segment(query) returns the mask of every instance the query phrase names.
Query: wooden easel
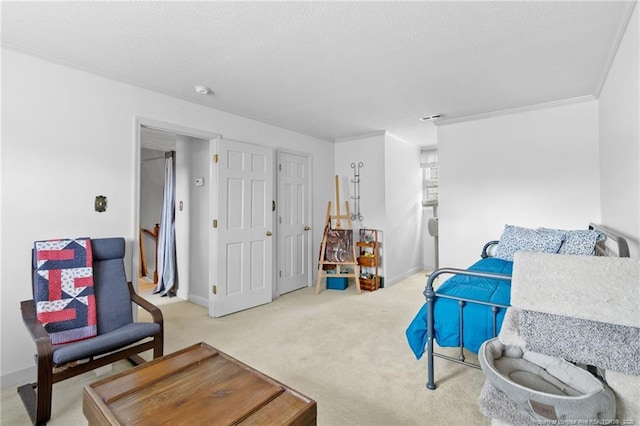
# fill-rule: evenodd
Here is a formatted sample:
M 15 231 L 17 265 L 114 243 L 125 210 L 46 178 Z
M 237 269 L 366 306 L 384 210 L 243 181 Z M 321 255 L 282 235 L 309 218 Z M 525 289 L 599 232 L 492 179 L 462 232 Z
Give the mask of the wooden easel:
M 320 292 L 321 282 L 322 278 L 335 277 L 347 278 L 352 277 L 355 279 L 357 293 L 362 294 L 359 281 L 360 273 L 356 255 L 355 244 L 351 241 L 352 256 L 350 261 L 341 262 L 326 260 L 326 250 L 329 230 L 344 230 L 342 229 L 352 230 L 351 217 L 348 202 L 345 200 L 346 214 L 342 215 L 340 211 L 339 186 L 339 179 L 336 174 L 335 179 L 336 203 L 336 215 L 331 215 L 331 201 L 328 202 L 327 212 L 323 238 L 320 249 L 316 289 L 316 294 Z M 329 274 L 325 271 L 324 265 L 333 265 L 337 272 Z M 340 273 L 341 266 L 351 266 L 354 272 L 348 273 Z M 346 220 L 346 228 L 342 227 L 342 219 Z M 335 221 L 335 226 L 331 226 L 333 221 Z

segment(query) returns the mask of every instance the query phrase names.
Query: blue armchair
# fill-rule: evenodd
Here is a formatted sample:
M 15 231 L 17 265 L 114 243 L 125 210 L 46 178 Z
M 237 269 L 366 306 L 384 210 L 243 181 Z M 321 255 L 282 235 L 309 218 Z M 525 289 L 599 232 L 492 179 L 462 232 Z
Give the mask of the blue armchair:
M 37 382 L 18 387 L 18 391 L 33 423 L 37 425 L 46 424 L 51 415 L 51 400 L 53 384 L 125 358 L 138 365 L 147 361 L 138 354 L 153 349 L 153 359 L 163 355 L 163 317 L 160 309 L 135 293 L 132 284 L 126 280 L 124 264 L 125 242 L 124 238 L 104 238 L 91 240 L 93 263 L 93 282 L 96 306 L 97 336 L 65 344 L 53 345 L 50 336 L 37 318 L 34 300 L 21 301 L 22 318 L 34 341 L 36 348 Z M 151 314 L 153 322 L 134 322 L 132 303 L 143 308 Z M 32 257 L 32 273 L 36 268 L 35 253 Z

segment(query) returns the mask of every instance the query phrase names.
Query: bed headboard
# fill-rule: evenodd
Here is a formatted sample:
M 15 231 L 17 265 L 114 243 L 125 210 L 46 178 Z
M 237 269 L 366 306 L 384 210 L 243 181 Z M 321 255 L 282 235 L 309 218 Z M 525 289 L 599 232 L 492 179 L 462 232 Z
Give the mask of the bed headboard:
M 599 232 L 606 237 L 604 240 L 598 242 L 595 247 L 597 256 L 607 256 L 630 257 L 628 244 L 625 238 L 616 232 L 603 226 L 592 223 L 590 223 L 588 228 Z

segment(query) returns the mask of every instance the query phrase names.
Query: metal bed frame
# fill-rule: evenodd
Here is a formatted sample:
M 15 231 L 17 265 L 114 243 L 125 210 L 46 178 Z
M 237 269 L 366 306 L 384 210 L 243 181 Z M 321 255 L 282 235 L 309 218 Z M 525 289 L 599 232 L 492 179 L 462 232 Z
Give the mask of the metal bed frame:
M 440 294 L 433 288 L 433 283 L 440 275 L 447 274 L 464 275 L 468 276 L 510 281 L 511 275 L 493 273 L 452 268 L 438 268 L 429 276 L 424 294 L 427 306 L 427 389 L 436 390 L 434 375 L 434 357 L 440 358 L 481 370 L 480 365 L 466 360 L 464 354 L 463 309 L 469 303 L 490 306 L 492 311 L 493 325 L 493 337 L 497 337 L 497 315 L 501 309 L 507 309 L 510 305 L 502 305 L 465 298 Z M 435 338 L 434 325 L 434 305 L 437 298 L 446 298 L 458 301 L 460 346 L 457 358 L 440 353 L 434 352 L 434 342 Z M 600 225 L 590 223 L 588 229 L 595 230 L 607 237 L 595 245 L 596 256 L 608 256 L 629 257 L 629 249 L 626 239 L 618 233 Z M 481 255 L 483 259 L 491 256 L 489 252 L 493 246 L 497 245 L 500 241 L 494 240 L 484 244 Z

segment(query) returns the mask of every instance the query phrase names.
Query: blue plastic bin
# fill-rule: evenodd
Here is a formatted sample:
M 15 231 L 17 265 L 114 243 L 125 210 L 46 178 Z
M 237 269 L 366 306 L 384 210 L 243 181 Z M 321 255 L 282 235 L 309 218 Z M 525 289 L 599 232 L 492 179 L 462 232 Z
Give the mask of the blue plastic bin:
M 348 286 L 348 278 L 346 277 L 327 277 L 327 289 L 338 290 L 345 290 Z

